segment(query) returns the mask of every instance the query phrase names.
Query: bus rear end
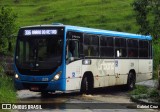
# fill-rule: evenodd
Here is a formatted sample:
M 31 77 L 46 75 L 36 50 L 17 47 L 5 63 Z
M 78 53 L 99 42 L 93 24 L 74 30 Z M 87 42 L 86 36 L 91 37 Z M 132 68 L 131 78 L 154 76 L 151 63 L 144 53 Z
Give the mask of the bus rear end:
M 65 82 L 66 82 L 64 69 L 65 71 L 64 60 L 64 42 L 65 37 L 64 35 L 65 30 L 63 26 L 35 26 L 31 27 L 25 27 L 20 29 L 18 35 L 17 39 L 16 50 L 14 60 L 14 68 L 16 73 L 14 83 L 15 81 L 15 88 L 19 90 L 28 89 L 32 91 L 40 91 L 53 92 L 57 90 L 60 91 L 65 91 Z

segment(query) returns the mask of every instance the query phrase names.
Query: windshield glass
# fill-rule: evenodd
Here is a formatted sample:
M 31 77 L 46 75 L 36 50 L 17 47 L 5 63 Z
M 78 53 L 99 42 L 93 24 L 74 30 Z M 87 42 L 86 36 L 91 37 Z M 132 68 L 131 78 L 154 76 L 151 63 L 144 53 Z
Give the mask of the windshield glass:
M 36 37 L 36 36 L 27 37 L 23 36 L 18 38 L 17 42 L 16 57 L 16 61 L 17 69 L 18 67 L 20 73 L 28 75 L 47 75 L 50 73 L 51 73 L 61 64 L 62 60 L 63 36 L 53 35 L 55 36 L 40 36 Z

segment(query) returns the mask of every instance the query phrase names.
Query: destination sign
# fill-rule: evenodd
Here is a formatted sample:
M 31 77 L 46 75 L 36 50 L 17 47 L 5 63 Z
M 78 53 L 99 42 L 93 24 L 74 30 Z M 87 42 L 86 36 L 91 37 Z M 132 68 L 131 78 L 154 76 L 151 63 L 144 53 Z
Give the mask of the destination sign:
M 58 33 L 57 30 L 53 29 L 52 30 L 48 29 L 47 30 L 43 29 L 35 29 L 33 30 L 24 30 L 24 34 L 25 36 L 36 35 L 56 35 Z

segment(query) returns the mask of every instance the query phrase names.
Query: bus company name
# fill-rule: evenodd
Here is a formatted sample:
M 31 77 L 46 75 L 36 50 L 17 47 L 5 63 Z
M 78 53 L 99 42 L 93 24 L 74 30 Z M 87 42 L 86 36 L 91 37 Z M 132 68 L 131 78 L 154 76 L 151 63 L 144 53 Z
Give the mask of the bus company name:
M 114 63 L 110 62 L 104 62 L 98 66 L 98 70 L 114 70 Z
M 56 35 L 57 34 L 57 30 L 52 30 L 54 29 L 50 30 L 44 30 L 46 29 L 42 30 L 37 29 L 33 30 L 24 30 L 24 34 L 25 36 L 36 35 Z

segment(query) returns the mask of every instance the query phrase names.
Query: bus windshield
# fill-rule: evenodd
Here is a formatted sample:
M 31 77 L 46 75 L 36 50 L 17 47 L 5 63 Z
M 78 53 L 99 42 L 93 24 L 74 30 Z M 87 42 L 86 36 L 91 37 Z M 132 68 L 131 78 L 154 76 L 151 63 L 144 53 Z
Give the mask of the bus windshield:
M 32 36 L 28 37 L 26 36 L 22 36 L 18 37 L 16 51 L 16 63 L 18 70 L 19 68 L 20 73 L 27 75 L 47 75 L 53 72 L 57 67 L 61 65 L 62 60 L 63 36 L 61 35 L 47 36 L 43 35 L 44 36 Z

